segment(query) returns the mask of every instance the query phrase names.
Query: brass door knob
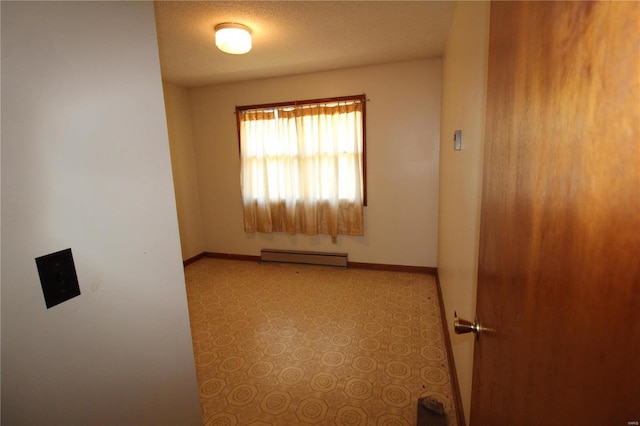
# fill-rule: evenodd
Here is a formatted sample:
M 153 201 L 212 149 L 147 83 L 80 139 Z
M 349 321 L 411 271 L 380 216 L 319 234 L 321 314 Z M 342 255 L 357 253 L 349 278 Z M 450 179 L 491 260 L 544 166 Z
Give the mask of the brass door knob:
M 459 318 L 457 315 L 457 312 L 454 311 L 454 330 L 456 334 L 465 334 L 470 332 L 474 332 L 476 340 L 478 340 L 481 328 L 477 315 L 474 322 Z

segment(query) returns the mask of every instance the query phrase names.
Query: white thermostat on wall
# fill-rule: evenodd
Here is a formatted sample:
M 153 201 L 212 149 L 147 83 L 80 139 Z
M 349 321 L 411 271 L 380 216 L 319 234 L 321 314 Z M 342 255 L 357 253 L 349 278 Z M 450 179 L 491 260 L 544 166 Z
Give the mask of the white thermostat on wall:
M 460 130 L 455 130 L 454 135 L 454 149 L 457 151 L 461 150 L 462 146 L 462 131 Z

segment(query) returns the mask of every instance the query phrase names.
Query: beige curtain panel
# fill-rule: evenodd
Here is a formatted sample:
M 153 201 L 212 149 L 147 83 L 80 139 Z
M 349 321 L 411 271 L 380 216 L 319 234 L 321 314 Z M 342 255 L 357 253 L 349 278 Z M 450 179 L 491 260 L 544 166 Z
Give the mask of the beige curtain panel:
M 290 233 L 364 236 L 363 219 L 363 150 L 362 105 L 359 101 L 346 104 L 330 105 L 312 105 L 266 110 L 249 110 L 240 112 L 241 181 L 244 210 L 244 227 L 246 232 L 285 232 Z

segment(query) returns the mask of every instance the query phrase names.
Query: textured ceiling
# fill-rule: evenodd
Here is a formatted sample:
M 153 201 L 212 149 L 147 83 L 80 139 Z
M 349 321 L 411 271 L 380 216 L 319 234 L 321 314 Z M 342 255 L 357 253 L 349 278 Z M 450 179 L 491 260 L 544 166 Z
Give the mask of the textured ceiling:
M 442 56 L 455 5 L 453 1 L 365 1 L 155 1 L 155 9 L 163 80 L 189 87 L 245 80 L 297 74 Z M 253 33 L 253 49 L 247 55 L 231 55 L 220 52 L 215 48 L 213 27 L 220 22 L 237 22 L 249 26 Z

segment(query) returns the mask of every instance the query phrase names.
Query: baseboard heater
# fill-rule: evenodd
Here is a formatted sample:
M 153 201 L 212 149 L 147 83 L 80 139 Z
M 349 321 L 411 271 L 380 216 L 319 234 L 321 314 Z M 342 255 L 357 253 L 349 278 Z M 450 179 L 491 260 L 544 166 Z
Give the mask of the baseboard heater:
M 261 249 L 261 261 L 265 262 L 288 263 L 326 266 L 341 267 L 346 268 L 348 265 L 348 253 L 330 253 L 322 252 L 300 251 L 295 251 L 268 249 Z

